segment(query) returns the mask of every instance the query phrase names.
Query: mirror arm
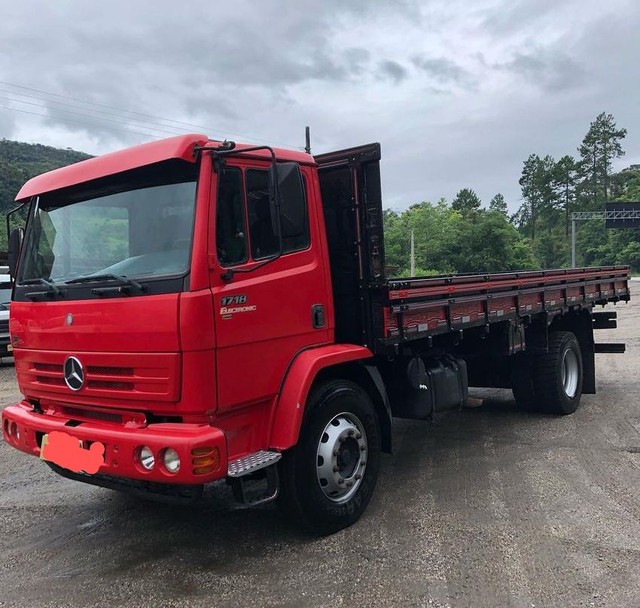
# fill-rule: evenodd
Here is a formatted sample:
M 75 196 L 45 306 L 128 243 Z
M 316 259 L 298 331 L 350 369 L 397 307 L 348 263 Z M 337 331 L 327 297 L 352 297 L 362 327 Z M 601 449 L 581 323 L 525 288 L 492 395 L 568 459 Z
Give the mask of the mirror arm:
M 14 214 L 18 213 L 20 211 L 26 206 L 31 204 L 34 199 L 32 198 L 23 202 L 17 207 L 6 214 L 6 219 L 7 238 L 9 270 L 11 284 L 15 285 L 17 267 L 21 251 L 20 251 L 22 243 L 22 236 L 20 239 L 20 246 L 17 251 L 13 251 L 13 256 L 11 255 L 12 251 L 10 250 L 12 233 L 11 226 L 11 220 Z M 28 217 L 26 222 L 28 225 Z M 15 230 L 23 230 L 17 228 Z
M 260 263 L 249 268 L 230 268 L 226 270 L 220 276 L 223 281 L 230 282 L 236 273 L 250 273 L 281 257 L 283 250 L 283 245 L 278 186 L 277 176 L 273 181 L 274 189 L 275 205 L 277 209 L 277 216 L 279 240 L 279 250 L 277 254 L 262 261 Z M 218 147 L 213 147 L 203 146 L 194 148 L 194 152 L 199 152 L 203 150 L 212 150 L 215 161 L 220 162 L 225 157 L 233 155 L 237 155 L 260 150 L 266 150 L 270 153 L 273 169 L 276 165 L 276 155 L 273 148 L 265 145 L 239 149 L 235 149 L 235 142 L 225 142 Z
M 17 207 L 7 213 L 6 218 L 7 239 L 7 243 L 9 239 L 11 231 L 10 226 L 10 220 L 13 215 L 21 210 L 28 204 L 32 201 L 26 200 Z

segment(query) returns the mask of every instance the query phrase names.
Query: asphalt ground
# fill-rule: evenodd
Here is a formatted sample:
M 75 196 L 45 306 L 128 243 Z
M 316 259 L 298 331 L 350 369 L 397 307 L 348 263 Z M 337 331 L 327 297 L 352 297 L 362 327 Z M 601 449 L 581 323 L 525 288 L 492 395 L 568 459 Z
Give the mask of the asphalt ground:
M 523 412 L 515 406 L 510 391 L 475 391 L 474 395 L 485 399 L 483 406 L 451 413 L 433 423 L 396 421 L 394 456 L 384 456 L 379 486 L 367 512 L 355 526 L 327 538 L 310 538 L 282 519 L 273 505 L 245 511 L 236 509 L 227 488 L 216 488 L 196 507 L 178 507 L 152 503 L 60 478 L 38 459 L 21 454 L 0 441 L 0 606 L 142 606 L 327 607 L 340 606 L 563 607 L 583 606 L 640 607 L 640 283 L 631 284 L 636 301 L 618 305 L 619 329 L 598 332 L 598 341 L 627 341 L 626 355 L 597 354 L 598 395 L 583 397 L 581 408 L 572 416 L 560 418 Z M 0 398 L 4 404 L 19 398 L 12 365 L 0 367 Z

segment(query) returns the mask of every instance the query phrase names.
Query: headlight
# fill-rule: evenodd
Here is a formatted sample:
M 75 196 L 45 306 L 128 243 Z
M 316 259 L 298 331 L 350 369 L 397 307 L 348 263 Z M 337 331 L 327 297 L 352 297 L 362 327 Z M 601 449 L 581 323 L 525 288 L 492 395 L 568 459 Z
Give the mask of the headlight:
M 140 450 L 139 454 L 139 458 L 140 462 L 144 469 L 150 471 L 154 468 L 155 462 L 155 458 L 153 453 L 148 446 L 143 446 Z
M 180 459 L 179 455 L 173 448 L 168 448 L 164 450 L 163 456 L 163 460 L 164 466 L 169 473 L 175 473 L 179 471 L 180 465 Z

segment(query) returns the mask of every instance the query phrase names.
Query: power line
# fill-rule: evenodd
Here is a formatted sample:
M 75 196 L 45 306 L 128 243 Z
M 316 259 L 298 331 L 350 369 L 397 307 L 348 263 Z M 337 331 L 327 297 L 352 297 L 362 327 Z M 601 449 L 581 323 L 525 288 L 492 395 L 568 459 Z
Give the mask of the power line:
M 129 129 L 114 127 L 108 127 L 112 130 L 118 131 L 131 134 L 136 134 L 158 140 L 163 138 L 162 137 L 148 133 L 133 131 Z M 44 118 L 51 118 L 51 116 L 46 114 L 42 114 L 21 109 L 3 106 L 0 109 L 23 113 Z M 84 124 L 88 124 L 92 126 L 105 126 L 100 124 L 74 119 L 69 119 L 69 121 Z
M 55 113 L 60 113 L 69 114 L 86 118 L 94 118 L 101 122 L 93 123 L 96 124 L 101 124 L 104 122 L 108 122 L 131 127 L 147 129 L 171 135 L 177 135 L 182 134 L 179 132 L 166 130 L 148 125 L 133 124 L 122 120 L 116 120 L 107 118 L 97 117 L 67 110 L 55 108 Z M 31 105 L 46 110 L 50 110 L 45 106 L 33 102 L 5 97 L 0 95 L 0 99 L 16 103 Z M 47 116 L 51 118 L 55 118 L 57 117 L 50 113 Z
M 55 104 L 75 109 L 90 112 L 98 112 L 98 117 L 91 114 L 75 113 L 76 114 L 93 118 L 101 118 L 100 114 L 117 118 L 119 123 L 133 124 L 126 122 L 126 117 L 113 113 L 104 112 L 100 110 L 94 110 L 90 108 L 83 108 L 73 104 L 57 101 L 44 99 L 38 96 L 21 93 L 6 89 L 0 88 L 0 92 L 8 93 L 12 95 L 40 101 L 46 104 Z M 22 103 L 30 105 L 35 105 L 47 110 L 64 111 L 57 108 L 50 108 L 46 105 L 42 105 L 20 99 L 13 99 L 8 99 L 17 103 Z M 156 129 L 148 125 L 162 124 L 150 121 L 142 121 L 150 123 L 147 125 L 132 125 L 139 127 Z M 166 133 L 179 134 L 184 133 L 184 130 L 162 131 Z M 160 125 L 164 127 L 174 129 L 167 125 Z
M 176 120 L 161 117 L 121 108 L 96 102 L 92 102 L 76 98 L 21 85 L 0 80 L 0 84 L 63 99 L 65 99 L 86 105 L 110 109 L 119 112 L 142 117 L 156 121 L 170 122 L 177 125 L 219 134 L 223 138 L 230 136 L 236 136 L 241 140 L 274 144 L 296 149 L 303 149 L 303 146 L 297 146 L 286 143 L 252 137 L 246 137 L 242 135 L 231 133 L 226 133 L 203 126 Z M 170 128 L 170 125 L 162 125 Z M 46 99 L 42 101 L 52 101 Z
M 46 95 L 74 101 L 86 105 L 105 108 L 121 112 L 161 121 L 170 122 L 181 125 L 200 129 L 207 128 L 204 127 L 172 119 L 168 119 L 139 112 L 125 109 L 101 103 L 88 101 L 76 98 L 55 93 L 48 92 L 42 90 L 15 84 L 0 80 L 0 84 L 31 91 Z

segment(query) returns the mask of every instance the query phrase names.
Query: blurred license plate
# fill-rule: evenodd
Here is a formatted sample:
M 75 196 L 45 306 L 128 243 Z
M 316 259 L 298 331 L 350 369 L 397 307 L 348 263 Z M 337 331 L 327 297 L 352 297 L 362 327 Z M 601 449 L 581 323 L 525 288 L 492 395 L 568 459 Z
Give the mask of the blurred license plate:
M 84 442 L 62 431 L 52 431 L 52 433 L 43 435 L 40 450 L 40 458 L 72 471 L 90 474 L 95 474 L 104 462 L 105 446 L 99 442 L 92 442 L 88 450 Z

